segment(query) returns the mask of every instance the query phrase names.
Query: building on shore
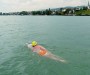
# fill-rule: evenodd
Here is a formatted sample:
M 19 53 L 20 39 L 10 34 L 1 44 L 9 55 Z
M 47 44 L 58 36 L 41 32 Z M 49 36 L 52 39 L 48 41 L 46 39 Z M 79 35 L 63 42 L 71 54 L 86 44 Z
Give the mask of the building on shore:
M 88 0 L 88 4 L 87 8 L 90 9 L 90 5 Z

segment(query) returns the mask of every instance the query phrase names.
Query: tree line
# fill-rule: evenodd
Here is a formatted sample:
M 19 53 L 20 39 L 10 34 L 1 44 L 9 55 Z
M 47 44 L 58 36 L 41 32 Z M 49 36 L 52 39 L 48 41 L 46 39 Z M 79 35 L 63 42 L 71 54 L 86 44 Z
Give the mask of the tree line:
M 0 12 L 0 15 L 72 15 L 76 14 L 77 16 L 77 13 L 75 12 L 81 11 L 81 15 L 82 13 L 82 11 L 80 10 L 86 10 L 86 12 L 88 8 L 86 7 L 81 8 L 83 9 L 78 10 L 76 9 L 78 8 L 61 8 L 57 10 L 53 10 L 49 8 L 49 9 L 37 11 L 29 11 L 31 12 L 26 11 L 16 12 L 8 13 L 4 13 Z

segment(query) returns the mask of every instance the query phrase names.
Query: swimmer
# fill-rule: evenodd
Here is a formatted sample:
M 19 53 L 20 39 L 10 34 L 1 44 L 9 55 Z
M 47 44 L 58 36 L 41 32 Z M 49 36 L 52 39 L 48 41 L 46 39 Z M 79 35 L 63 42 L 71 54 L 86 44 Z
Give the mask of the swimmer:
M 50 52 L 42 46 L 40 45 L 35 41 L 34 40 L 31 44 L 27 44 L 28 48 L 29 48 L 34 52 L 35 52 L 41 56 L 43 56 L 51 59 L 65 63 L 66 61 L 58 56 L 55 55 Z

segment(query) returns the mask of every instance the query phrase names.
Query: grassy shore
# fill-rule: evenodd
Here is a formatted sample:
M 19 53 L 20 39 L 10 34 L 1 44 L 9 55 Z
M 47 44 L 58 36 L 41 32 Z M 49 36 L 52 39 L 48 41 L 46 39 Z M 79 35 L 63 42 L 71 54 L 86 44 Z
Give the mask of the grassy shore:
M 90 15 L 90 10 L 79 10 L 81 11 L 76 11 L 75 14 L 78 15 L 82 15 L 86 16 Z

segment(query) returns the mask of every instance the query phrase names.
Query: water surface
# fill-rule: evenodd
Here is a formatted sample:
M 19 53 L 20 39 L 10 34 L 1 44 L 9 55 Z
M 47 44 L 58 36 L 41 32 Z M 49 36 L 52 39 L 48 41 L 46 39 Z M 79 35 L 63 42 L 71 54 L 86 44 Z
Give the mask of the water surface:
M 0 75 L 89 75 L 90 73 L 90 33 L 90 17 L 81 17 L 67 16 L 69 17 L 63 16 L 0 16 Z M 26 47 L 25 43 L 29 41 L 30 42 L 32 41 L 35 40 L 40 44 L 56 55 L 57 55 L 64 58 L 65 59 L 70 63 L 66 64 L 65 64 L 58 62 L 42 57 L 41 57 L 36 54 L 32 53 L 32 51 Z

